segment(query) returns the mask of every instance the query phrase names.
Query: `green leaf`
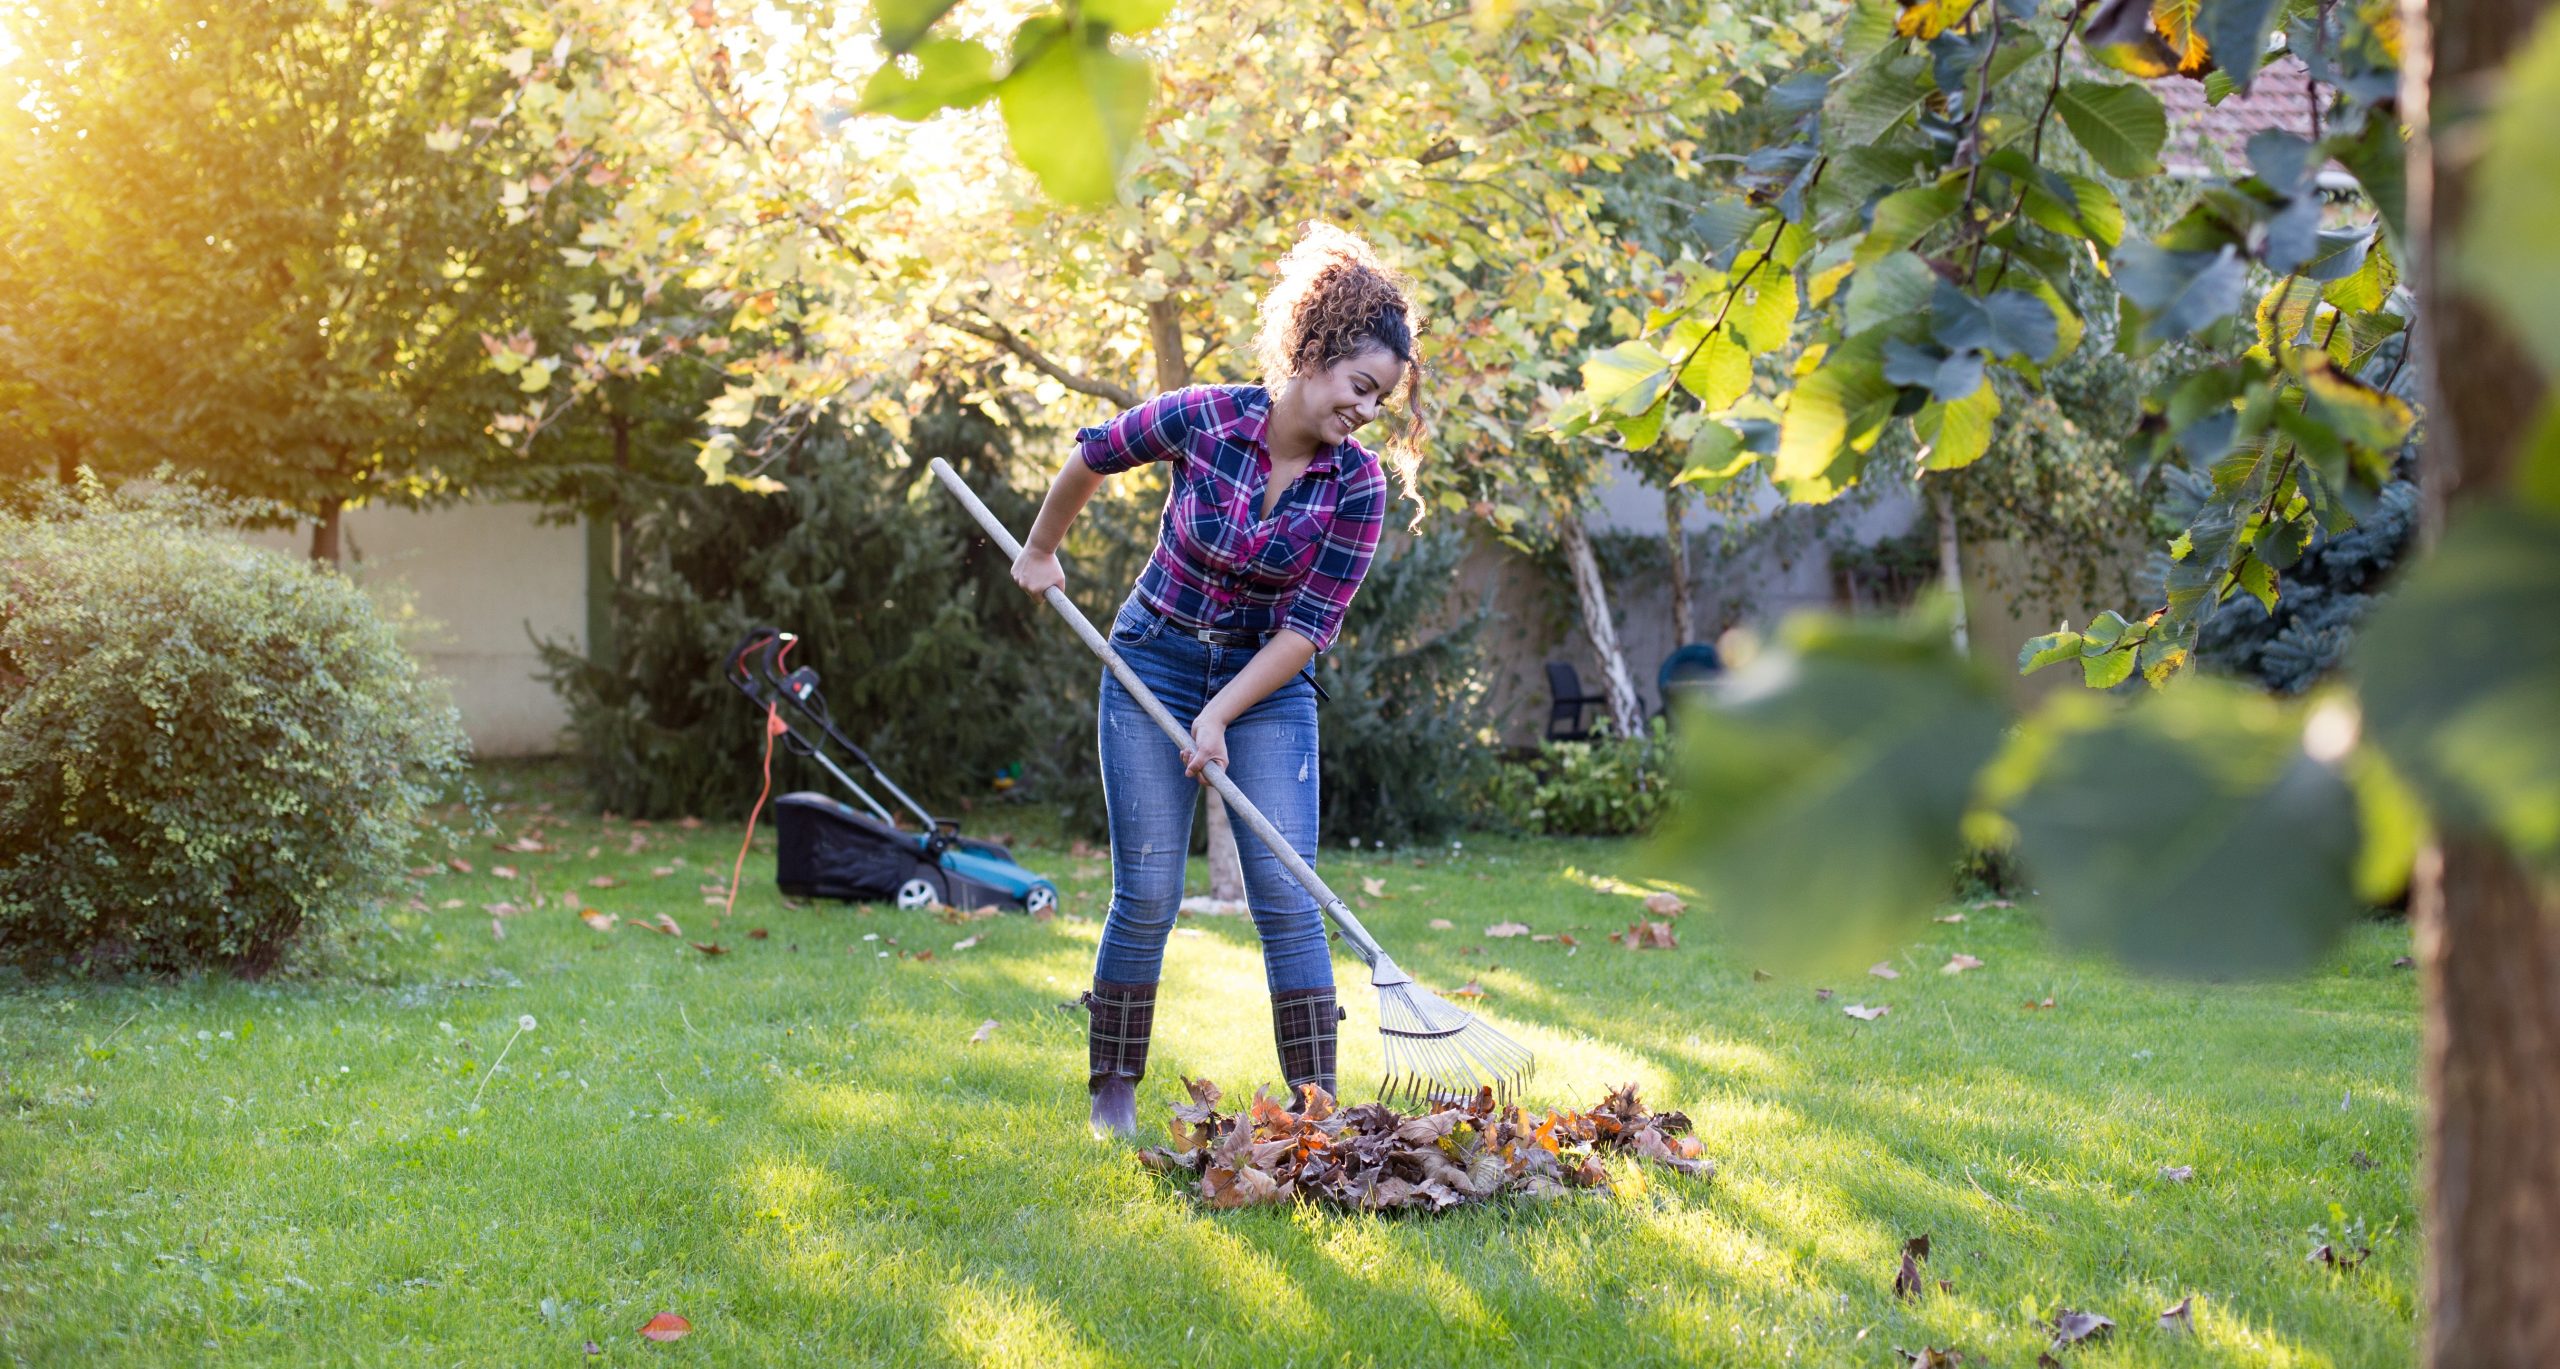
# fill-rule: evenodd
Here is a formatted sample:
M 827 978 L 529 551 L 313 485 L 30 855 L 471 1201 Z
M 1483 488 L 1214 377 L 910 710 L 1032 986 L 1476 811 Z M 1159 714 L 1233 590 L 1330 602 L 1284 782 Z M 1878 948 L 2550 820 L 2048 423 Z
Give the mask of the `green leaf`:
M 2013 809 L 2020 858 L 2041 890 L 2057 931 L 2071 944 L 2105 950 L 2145 970 L 2216 976 L 2287 971 L 2314 961 L 2351 923 L 2356 905 L 2350 883 L 2357 847 L 2356 807 L 2343 775 L 2303 754 L 2299 711 L 2221 681 L 2190 679 L 2131 708 L 2109 708 L 2085 696 L 2057 695 L 2027 728 L 2046 732 L 2043 771 Z
M 2399 121 L 2378 111 L 2368 118 L 2362 131 L 2352 139 L 2331 138 L 2322 145 L 2354 175 L 2389 230 L 2392 241 L 2405 250 L 2407 243 L 2407 219 L 2406 146 Z M 2471 223 L 2475 226 L 2486 221 L 2489 206 L 2484 204 L 2471 211 Z M 2487 179 L 2492 182 L 2505 179 L 2492 173 Z M 2504 106 L 2512 111 L 2515 102 L 2509 101 Z
M 2101 183 L 2076 173 L 2044 170 L 2042 177 L 2024 179 L 2025 195 L 2021 210 L 2030 220 L 2057 233 L 2096 242 L 2103 249 L 2112 250 L 2120 241 L 2124 225 L 2123 211 L 2113 192 Z M 2062 182 L 2059 188 L 2047 183 L 2046 177 Z
M 1087 21 L 1104 26 L 1117 33 L 1134 34 L 1150 29 L 1161 23 L 1174 7 L 1174 0 L 1083 0 L 1080 7 L 1082 15 Z
M 1853 421 L 1861 421 L 1870 407 L 1891 404 L 1895 391 L 1882 374 L 1881 342 L 1861 347 L 1867 339 L 1855 339 L 1832 352 L 1821 366 L 1794 386 L 1780 430 L 1780 442 L 1771 477 L 1781 482 L 1815 479 L 1827 471 L 1853 433 Z
M 956 5 L 956 0 L 876 0 L 875 8 L 883 47 L 893 54 L 902 54 L 912 50 L 932 27 Z
M 2316 415 L 2326 420 L 2344 441 L 2371 451 L 2386 451 L 2397 447 L 2413 427 L 2415 414 L 2404 400 L 2366 384 L 2334 368 L 2327 354 L 2306 350 L 2302 376 Z
M 2021 648 L 2018 658 L 2019 673 L 2028 674 L 2064 661 L 2077 660 L 2081 657 L 2084 640 L 2078 632 L 2064 630 L 2031 638 Z
M 1759 459 L 1761 454 L 1748 449 L 1741 434 L 1725 423 L 1710 420 L 1700 424 L 1697 434 L 1693 437 L 1686 465 L 1673 484 L 1694 487 L 1699 493 L 1713 493 L 1721 489 Z
M 2115 278 L 2124 298 L 2144 312 L 2143 335 L 2171 340 L 2198 331 L 2233 313 L 2239 306 L 2247 279 L 2247 260 L 2229 245 L 2212 252 L 2168 252 L 2149 242 L 2137 239 L 2123 243 L 2115 259 Z
M 2061 85 L 2054 103 L 2070 133 L 2099 165 L 2120 178 L 2131 180 L 2158 174 L 2157 155 L 2167 136 L 2166 114 L 2158 98 L 2140 86 L 2074 81 Z
M 2349 755 L 2344 768 L 2357 800 L 2361 844 L 2353 877 L 2357 896 L 2371 904 L 2388 904 L 2405 892 L 2418 855 L 2430 837 L 2423 803 L 2376 747 L 2360 746 Z
M 1783 347 L 1788 340 L 1798 308 L 1798 291 L 1794 275 L 1763 265 L 1741 288 L 1726 321 L 1728 330 L 1752 353 L 1766 353 Z
M 1963 200 L 1962 178 L 1950 178 L 1925 186 L 1911 187 L 1891 193 L 1876 204 L 1871 228 L 1859 245 L 1853 260 L 1864 268 L 1895 252 L 1910 249 L 1957 210 Z
M 945 108 L 963 108 L 977 104 L 994 90 L 993 53 L 978 42 L 937 38 L 924 41 L 912 51 L 919 71 L 911 78 L 893 62 L 883 64 L 865 84 L 859 109 L 866 113 L 883 113 L 910 122 L 926 119 Z
M 1822 114 L 1825 142 L 1853 146 L 1871 144 L 1920 106 L 1932 89 L 1923 78 L 1927 64 L 1917 57 L 1903 57 L 1871 64 L 1848 75 L 1831 92 Z
M 2113 688 L 2130 677 L 2137 663 L 2136 652 L 2131 649 L 2108 648 L 2092 654 L 2084 649 L 2081 663 L 2084 674 L 2084 684 L 2087 688 L 2101 690 Z
M 2023 291 L 2005 290 L 1977 299 L 1950 283 L 1941 281 L 1935 290 L 1932 306 L 1932 335 L 1949 350 L 1977 349 L 1995 357 L 2021 356 L 2041 362 L 2053 353 L 2058 341 L 2057 321 L 2042 299 Z
M 2371 618 L 2356 642 L 2366 714 L 2373 736 L 2446 830 L 2498 838 L 2547 870 L 2560 869 L 2560 614 L 2560 516 L 2511 504 L 2474 508 L 2451 527 L 2434 555 L 2418 566 Z
M 1995 386 L 1985 383 L 1970 394 L 1952 401 L 1933 400 L 1918 410 L 1913 419 L 1915 433 L 1924 445 L 1923 467 L 1931 471 L 1956 470 L 1977 460 L 1987 451 L 2002 404 Z
M 2268 614 L 2273 614 L 2279 588 L 2276 569 L 2253 554 L 2243 558 L 2233 578 L 2237 588 L 2246 590 L 2259 601 Z
M 1906 931 L 1943 900 L 1948 866 L 1962 848 L 1959 826 L 1976 774 L 1998 743 L 2004 719 L 1995 695 L 1976 668 L 1951 650 L 1945 613 L 1883 623 L 1800 617 L 1787 623 L 1775 645 L 1735 672 L 1718 704 L 1686 716 L 1681 727 L 1683 800 L 1658 849 L 1698 882 L 1705 904 L 1732 918 L 1755 950 L 1787 962 L 1840 957 Z
M 2263 60 L 2278 8 L 2277 0 L 2210 0 L 2194 20 L 2194 27 L 2206 41 L 2220 69 L 2236 87 L 2247 87 Z
M 1707 325 L 1684 319 L 1673 331 L 1669 350 L 1672 357 L 1689 356 L 1676 378 L 1680 386 L 1696 397 L 1709 413 L 1726 410 L 1749 391 L 1753 377 L 1751 355 L 1724 329 L 1700 342 Z
M 1924 260 L 1909 251 L 1895 251 L 1857 269 L 1849 283 L 1844 326 L 1851 335 L 1914 316 L 1926 307 L 1939 280 Z
M 2560 140 L 2551 135 L 2560 125 L 2560 21 L 2545 18 L 2529 46 L 2501 74 L 2502 93 L 2488 122 L 2486 146 L 2469 182 L 2476 198 L 2468 214 L 2455 263 L 2461 278 L 2484 301 L 2493 305 L 2548 372 L 2560 373 L 2560 248 L 2555 248 L 2555 231 L 2560 231 Z
M 2343 277 L 2329 282 L 2323 287 L 2322 296 L 2327 302 L 2351 314 L 2377 310 L 2387 302 L 2398 279 L 2396 264 L 2385 241 L 2377 239 L 2370 245 L 2356 269 Z
M 1584 392 L 1593 411 L 1608 410 L 1624 414 L 1641 413 L 1658 397 L 1667 378 L 1671 360 L 1650 343 L 1639 339 L 1622 343 L 1588 358 L 1581 365 Z
M 997 87 L 1009 138 L 1016 156 L 1033 171 L 1050 197 L 1072 204 L 1099 204 L 1115 198 L 1119 169 L 1139 133 L 1154 92 L 1155 75 L 1148 63 L 1110 51 L 1108 31 L 1095 26 L 1071 30 L 1063 21 L 1044 17 L 1028 21 L 1015 33 L 1013 66 Z

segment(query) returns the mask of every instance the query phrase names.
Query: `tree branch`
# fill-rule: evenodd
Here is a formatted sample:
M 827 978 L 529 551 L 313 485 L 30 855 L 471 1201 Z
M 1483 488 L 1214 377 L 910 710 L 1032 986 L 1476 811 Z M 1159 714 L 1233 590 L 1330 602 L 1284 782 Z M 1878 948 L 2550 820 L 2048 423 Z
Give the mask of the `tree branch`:
M 1046 356 L 1008 327 L 992 319 L 974 320 L 946 310 L 933 310 L 930 316 L 934 322 L 992 343 L 1011 353 L 1038 372 L 1072 391 L 1100 398 L 1124 408 L 1134 407 L 1142 401 L 1135 392 L 1113 383 L 1072 372 Z

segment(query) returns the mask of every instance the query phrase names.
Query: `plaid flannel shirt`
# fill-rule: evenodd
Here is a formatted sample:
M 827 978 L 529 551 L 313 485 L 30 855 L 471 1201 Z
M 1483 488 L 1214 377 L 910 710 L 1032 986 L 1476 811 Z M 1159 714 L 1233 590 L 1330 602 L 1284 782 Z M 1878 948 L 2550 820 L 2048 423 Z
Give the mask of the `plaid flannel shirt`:
M 1167 393 L 1077 434 L 1079 454 L 1091 470 L 1107 475 L 1151 461 L 1169 462 L 1171 484 L 1156 547 L 1136 587 L 1153 610 L 1189 627 L 1249 633 L 1294 629 L 1322 651 L 1330 647 L 1375 552 L 1388 504 L 1387 480 L 1377 458 L 1354 440 L 1320 450 L 1266 518 L 1260 512 L 1271 474 L 1266 432 L 1271 396 L 1259 385 L 1194 386 Z

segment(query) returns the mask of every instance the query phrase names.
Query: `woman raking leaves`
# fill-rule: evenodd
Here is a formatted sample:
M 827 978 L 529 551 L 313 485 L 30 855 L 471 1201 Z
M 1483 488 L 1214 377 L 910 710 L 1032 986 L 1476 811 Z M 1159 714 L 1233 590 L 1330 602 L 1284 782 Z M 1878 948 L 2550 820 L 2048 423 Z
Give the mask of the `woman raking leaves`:
M 1281 262 L 1261 308 L 1256 350 L 1264 384 L 1194 386 L 1161 395 L 1079 435 L 1012 567 L 1015 582 L 1036 597 L 1065 581 L 1056 552 L 1070 524 L 1107 476 L 1152 461 L 1169 465 L 1170 486 L 1156 549 L 1109 630 L 1110 644 L 1190 733 L 1190 746 L 1177 748 L 1107 669 L 1101 676 L 1098 728 L 1115 885 L 1089 993 L 1089 1088 L 1096 1131 L 1135 1133 L 1135 1086 L 1144 1076 L 1164 949 L 1180 904 L 1197 781 L 1204 765 L 1218 763 L 1304 859 L 1313 860 L 1318 824 L 1317 692 L 1308 664 L 1332 643 L 1373 556 L 1391 503 L 1387 465 L 1411 491 L 1421 429 L 1413 311 L 1398 280 L 1357 236 L 1313 224 Z M 1253 831 L 1237 831 L 1238 854 L 1264 958 L 1281 1069 L 1294 1097 L 1306 1083 L 1334 1092 L 1338 1003 L 1320 906 Z M 1401 389 L 1403 417 L 1382 458 L 1353 437 L 1380 419 Z

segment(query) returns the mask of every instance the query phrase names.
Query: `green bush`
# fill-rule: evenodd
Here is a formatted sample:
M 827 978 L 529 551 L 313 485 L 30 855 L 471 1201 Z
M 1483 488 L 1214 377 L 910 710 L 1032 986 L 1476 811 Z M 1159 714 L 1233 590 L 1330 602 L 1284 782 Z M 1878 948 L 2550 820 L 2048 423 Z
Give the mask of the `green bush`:
M 1316 668 L 1329 699 L 1319 706 L 1322 794 L 1321 832 L 1327 840 L 1389 845 L 1435 839 L 1462 825 L 1487 754 L 1478 741 L 1485 705 L 1480 637 L 1493 611 L 1484 603 L 1445 622 L 1443 615 L 1465 546 L 1462 535 L 1442 528 L 1397 547 L 1382 548 L 1346 615 L 1342 631 Z
M 1589 741 L 1545 741 L 1530 758 L 1502 762 L 1488 784 L 1488 804 L 1512 827 L 1531 833 L 1555 835 L 1630 835 L 1650 832 L 1672 799 L 1662 721 L 1656 718 L 1641 737 L 1614 737 L 1602 731 Z
M 426 682 L 374 606 L 352 582 L 293 558 L 252 548 L 218 529 L 237 513 L 185 488 L 134 496 L 109 494 L 92 481 L 76 493 L 48 493 L 30 515 L 0 513 L 0 955 L 27 968 L 169 971 L 215 966 L 256 975 L 395 890 L 423 808 L 461 774 L 466 744 L 457 715 Z

